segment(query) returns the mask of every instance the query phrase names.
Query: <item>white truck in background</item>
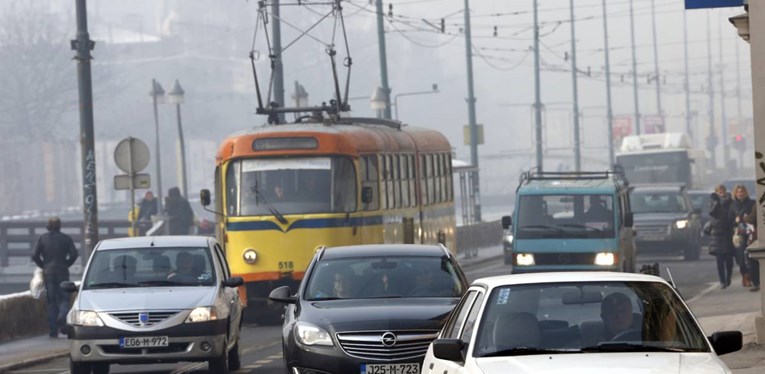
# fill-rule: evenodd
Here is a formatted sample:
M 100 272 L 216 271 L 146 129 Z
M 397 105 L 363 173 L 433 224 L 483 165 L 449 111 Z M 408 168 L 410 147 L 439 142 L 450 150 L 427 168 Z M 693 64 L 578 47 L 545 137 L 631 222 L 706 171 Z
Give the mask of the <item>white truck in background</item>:
M 655 134 L 631 135 L 623 138 L 620 150 L 616 157 L 616 162 L 623 170 L 626 178 L 630 184 L 651 184 L 680 183 L 685 184 L 688 189 L 706 188 L 706 155 L 704 150 L 694 148 L 689 136 L 684 133 L 657 133 Z

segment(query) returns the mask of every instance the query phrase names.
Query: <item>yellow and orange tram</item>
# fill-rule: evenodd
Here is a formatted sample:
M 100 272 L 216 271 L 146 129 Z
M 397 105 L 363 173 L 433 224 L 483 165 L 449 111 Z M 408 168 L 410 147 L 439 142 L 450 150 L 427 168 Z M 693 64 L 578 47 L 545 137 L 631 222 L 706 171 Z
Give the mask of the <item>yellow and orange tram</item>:
M 266 302 L 269 291 L 279 285 L 298 285 L 317 247 L 382 243 L 442 243 L 455 252 L 455 222 L 450 144 L 442 134 L 436 131 L 408 126 L 393 121 L 362 118 L 350 118 L 324 122 L 268 125 L 230 136 L 222 142 L 216 157 L 214 209 L 219 213 L 215 232 L 223 245 L 233 275 L 244 277 L 247 302 L 251 305 Z

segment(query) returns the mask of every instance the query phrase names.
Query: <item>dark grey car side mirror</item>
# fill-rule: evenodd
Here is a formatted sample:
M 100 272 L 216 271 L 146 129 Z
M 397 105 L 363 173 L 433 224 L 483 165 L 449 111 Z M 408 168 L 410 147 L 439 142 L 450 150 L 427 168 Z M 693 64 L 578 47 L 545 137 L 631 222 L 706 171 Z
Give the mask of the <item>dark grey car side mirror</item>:
M 269 299 L 273 301 L 283 303 L 287 303 L 291 304 L 296 302 L 297 298 L 294 296 L 290 296 L 290 290 L 289 286 L 281 286 L 271 291 L 269 295 Z
M 236 277 L 231 277 L 227 279 L 222 284 L 226 287 L 235 288 L 233 287 L 238 287 L 244 284 L 243 278 L 238 276 Z
M 743 339 L 741 331 L 723 331 L 714 333 L 714 334 L 708 338 L 715 352 L 718 356 L 733 352 L 739 351 L 742 347 L 742 343 Z

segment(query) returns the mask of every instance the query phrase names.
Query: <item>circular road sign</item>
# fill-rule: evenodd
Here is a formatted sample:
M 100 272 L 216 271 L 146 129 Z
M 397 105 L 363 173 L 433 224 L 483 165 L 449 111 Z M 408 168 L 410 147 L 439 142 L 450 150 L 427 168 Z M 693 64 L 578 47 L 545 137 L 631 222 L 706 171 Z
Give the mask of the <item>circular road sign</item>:
M 114 153 L 114 158 L 119 169 L 126 173 L 136 173 L 141 171 L 148 165 L 150 158 L 150 154 L 148 146 L 142 141 L 136 138 L 129 137 L 122 140 L 117 146 Z

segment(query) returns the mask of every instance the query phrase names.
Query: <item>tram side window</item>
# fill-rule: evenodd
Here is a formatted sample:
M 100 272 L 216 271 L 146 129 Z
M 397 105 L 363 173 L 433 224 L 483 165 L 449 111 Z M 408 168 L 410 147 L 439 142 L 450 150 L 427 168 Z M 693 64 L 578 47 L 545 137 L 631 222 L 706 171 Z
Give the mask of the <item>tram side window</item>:
M 379 209 L 379 204 L 380 198 L 378 184 L 378 161 L 376 156 L 364 156 L 361 163 L 363 169 L 362 176 L 363 178 L 362 183 L 363 187 L 368 187 L 372 189 L 372 202 L 364 205 L 364 210 L 370 211 Z
M 391 160 L 393 175 L 394 205 L 397 209 L 401 207 L 401 191 L 400 176 L 400 172 L 399 155 L 391 155 Z
M 451 154 L 446 154 L 446 161 L 445 159 L 446 164 L 445 164 L 447 172 L 446 178 L 447 182 L 446 184 L 447 188 L 447 201 L 453 201 L 454 197 L 453 196 L 453 173 L 451 165 L 452 165 Z
M 419 178 L 420 180 L 420 202 L 422 206 L 428 205 L 429 203 L 427 193 L 427 168 L 426 155 L 421 155 L 420 158 Z
M 237 216 L 239 213 L 239 198 L 240 172 L 239 172 L 241 163 L 235 162 L 228 167 L 226 177 L 226 202 L 228 215 Z
M 410 207 L 409 188 L 409 178 L 408 155 L 399 155 L 399 162 L 401 166 L 401 171 L 400 169 L 401 177 L 401 183 L 402 191 L 401 195 L 402 199 L 402 206 L 406 208 L 406 207 Z
M 431 204 L 436 203 L 436 185 L 435 170 L 433 170 L 433 155 L 431 154 L 425 156 L 425 160 L 427 161 L 428 165 L 428 203 Z
M 416 177 L 414 160 L 415 160 L 413 155 L 407 156 L 409 168 L 409 186 L 410 206 L 417 206 L 416 187 L 417 182 Z
M 356 178 L 354 165 L 352 161 L 346 158 L 339 158 L 334 160 L 333 165 L 334 179 L 333 200 L 334 202 L 333 211 L 338 212 L 352 212 L 356 210 L 356 201 L 357 197 L 356 188 Z
M 389 154 L 385 156 L 386 174 L 385 178 L 386 182 L 387 201 L 386 206 L 387 209 L 391 209 L 395 208 L 395 201 L 394 199 L 395 193 L 394 187 L 392 157 Z

